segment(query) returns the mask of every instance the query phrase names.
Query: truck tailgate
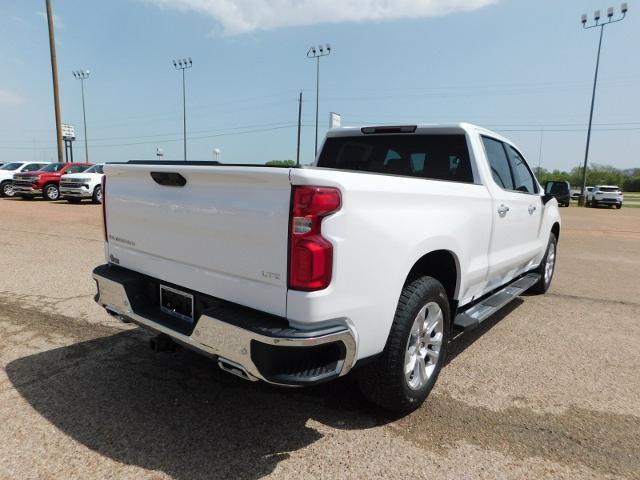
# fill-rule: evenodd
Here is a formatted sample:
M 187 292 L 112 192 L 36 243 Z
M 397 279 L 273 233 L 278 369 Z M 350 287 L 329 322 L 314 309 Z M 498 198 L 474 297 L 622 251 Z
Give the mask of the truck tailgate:
M 281 316 L 286 315 L 288 230 L 291 189 L 288 169 L 278 168 L 188 165 L 125 165 L 106 165 L 107 181 L 105 199 L 108 238 L 107 253 L 108 260 L 121 266 L 159 279 L 163 281 Z M 157 183 L 152 177 L 151 172 L 179 174 L 186 180 L 185 186 L 168 186 Z

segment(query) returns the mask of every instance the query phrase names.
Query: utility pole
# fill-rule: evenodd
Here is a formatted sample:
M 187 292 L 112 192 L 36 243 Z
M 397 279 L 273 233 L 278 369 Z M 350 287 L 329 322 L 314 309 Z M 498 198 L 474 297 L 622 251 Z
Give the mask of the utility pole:
M 320 68 L 320 59 L 321 57 L 330 55 L 331 51 L 331 47 L 328 43 L 324 46 L 318 46 L 317 49 L 314 45 L 308 50 L 307 55 L 308 58 L 312 58 L 316 60 L 316 111 L 315 118 L 315 155 L 317 155 L 318 145 L 318 123 L 319 101 L 319 90 Z
M 296 166 L 299 167 L 300 163 L 300 151 L 301 131 L 302 109 L 302 90 L 299 94 L 298 105 L 298 113 L 297 136 L 297 145 L 296 162 Z
M 614 7 L 609 7 L 607 11 L 608 22 L 599 23 L 601 17 L 600 10 L 594 11 L 594 24 L 587 27 L 587 14 L 581 15 L 581 21 L 583 29 L 600 28 L 599 42 L 598 47 L 592 94 L 586 143 L 585 154 L 582 176 L 582 185 L 578 203 L 581 207 L 585 205 L 586 176 L 592 124 L 595 98 L 601 49 L 604 29 L 605 26 L 622 21 L 626 16 L 628 9 L 627 2 L 621 4 L 621 17 L 613 21 Z
M 57 149 L 58 162 L 62 163 L 64 161 L 63 152 L 62 131 L 59 92 L 58 84 L 57 61 L 55 42 L 54 27 L 52 10 L 51 5 L 51 0 L 46 0 L 46 8 L 48 27 L 52 76 L 54 100 L 54 107 L 55 113 Z
M 83 115 L 84 132 L 85 154 L 85 162 L 89 163 L 88 150 L 87 130 L 86 121 L 85 100 L 84 93 L 84 80 L 88 79 L 90 74 L 90 70 L 80 70 L 78 71 L 73 71 L 73 74 L 76 79 L 80 80 L 81 84 L 82 105 Z
M 538 169 L 542 168 L 541 167 L 542 152 L 543 142 L 543 138 L 544 128 L 543 126 L 540 130 L 539 143 L 539 152 L 538 165 Z
M 173 60 L 174 69 L 182 71 L 183 101 L 183 139 L 184 161 L 188 160 L 187 159 L 186 134 L 186 100 L 185 77 L 185 70 L 192 67 L 192 61 L 191 57 L 184 59 Z

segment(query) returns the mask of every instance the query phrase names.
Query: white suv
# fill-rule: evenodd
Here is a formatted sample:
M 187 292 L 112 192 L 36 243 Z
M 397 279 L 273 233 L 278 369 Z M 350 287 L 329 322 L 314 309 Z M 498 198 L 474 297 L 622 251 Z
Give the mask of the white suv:
M 12 197 L 16 194 L 13 189 L 13 185 L 12 181 L 14 173 L 37 171 L 47 165 L 47 163 L 40 162 L 9 162 L 0 167 L 0 196 L 5 197 Z
M 618 210 L 622 207 L 623 199 L 623 194 L 620 188 L 614 185 L 596 185 L 593 190 L 587 193 L 587 205 L 593 207 L 600 205 L 615 205 Z
M 102 193 L 101 182 L 104 175 L 103 170 L 103 164 L 98 164 L 91 167 L 83 172 L 63 175 L 60 182 L 60 191 L 61 197 L 71 203 L 77 203 L 84 199 L 89 199 L 98 204 L 102 202 Z

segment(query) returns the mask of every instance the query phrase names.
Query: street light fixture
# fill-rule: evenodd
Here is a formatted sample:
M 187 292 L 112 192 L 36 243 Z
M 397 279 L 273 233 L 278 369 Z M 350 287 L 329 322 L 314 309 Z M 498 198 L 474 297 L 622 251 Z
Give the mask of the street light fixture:
M 586 173 L 587 166 L 593 115 L 595 97 L 599 67 L 599 63 L 604 27 L 608 25 L 622 21 L 626 16 L 628 9 L 627 2 L 621 4 L 620 10 L 622 15 L 614 21 L 614 8 L 610 6 L 607 10 L 607 21 L 600 23 L 601 15 L 599 10 L 594 11 L 594 23 L 591 25 L 587 25 L 587 15 L 582 13 L 581 20 L 583 29 L 600 28 L 600 32 L 595 71 L 592 94 L 588 128 L 582 177 L 582 187 L 579 199 L 579 205 L 585 205 Z
M 330 55 L 331 51 L 331 46 L 327 43 L 328 44 L 318 46 L 318 47 L 313 46 L 308 50 L 307 55 L 308 58 L 316 59 L 316 78 L 316 108 L 315 131 L 315 153 L 317 156 L 318 144 L 318 122 L 319 100 L 319 87 L 320 65 L 320 59 L 321 57 Z
M 84 132 L 85 154 L 85 162 L 89 163 L 88 150 L 87 132 L 86 121 L 85 101 L 84 96 L 84 80 L 88 79 L 90 75 L 90 70 L 79 70 L 72 72 L 76 79 L 80 80 L 81 84 L 82 101 L 83 117 Z
M 186 58 L 173 60 L 173 65 L 176 70 L 182 70 L 183 90 L 183 139 L 184 161 L 188 160 L 187 159 L 186 136 L 186 101 L 185 78 L 185 70 L 192 67 L 192 60 L 190 56 Z

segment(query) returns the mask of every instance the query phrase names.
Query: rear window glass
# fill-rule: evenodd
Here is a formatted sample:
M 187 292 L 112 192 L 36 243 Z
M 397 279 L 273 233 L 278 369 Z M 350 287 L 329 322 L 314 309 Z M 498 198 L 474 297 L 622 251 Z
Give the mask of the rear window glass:
M 549 182 L 547 185 L 546 191 L 547 193 L 556 194 L 564 194 L 569 193 L 569 189 L 568 185 L 564 182 Z
M 615 192 L 619 191 L 619 188 L 617 187 L 600 187 L 599 190 L 603 192 Z
M 470 183 L 474 181 L 465 134 L 453 134 L 451 135 L 381 135 L 346 137 L 329 137 L 326 141 L 317 163 L 318 167 L 416 177 Z

